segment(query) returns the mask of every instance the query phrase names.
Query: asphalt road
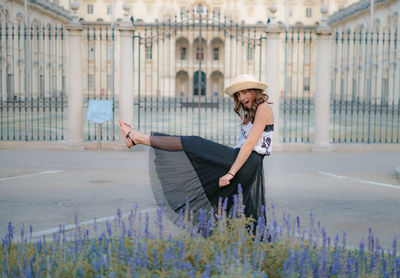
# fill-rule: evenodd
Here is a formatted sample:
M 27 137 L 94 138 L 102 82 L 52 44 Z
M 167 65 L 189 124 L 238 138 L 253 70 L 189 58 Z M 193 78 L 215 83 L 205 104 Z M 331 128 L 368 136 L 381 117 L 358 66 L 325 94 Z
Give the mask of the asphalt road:
M 73 224 L 76 212 L 80 222 L 112 216 L 120 209 L 126 214 L 137 204 L 140 210 L 154 214 L 157 207 L 150 187 L 148 173 L 148 155 L 146 149 L 119 151 L 76 151 L 0 150 L 0 237 L 6 234 L 8 221 L 11 221 L 18 231 L 23 222 L 26 226 L 31 224 L 37 235 L 63 224 Z M 362 153 L 347 153 L 333 152 L 323 153 L 301 152 L 277 152 L 264 159 L 267 202 L 269 206 L 273 205 L 279 222 L 282 218 L 283 213 L 293 220 L 299 215 L 302 229 L 309 229 L 310 212 L 312 211 L 315 221 L 325 227 L 331 237 L 346 231 L 347 245 L 358 246 L 362 238 L 367 239 L 370 227 L 384 248 L 390 248 L 395 234 L 400 235 L 400 181 L 394 178 L 394 169 L 400 165 L 400 152 Z

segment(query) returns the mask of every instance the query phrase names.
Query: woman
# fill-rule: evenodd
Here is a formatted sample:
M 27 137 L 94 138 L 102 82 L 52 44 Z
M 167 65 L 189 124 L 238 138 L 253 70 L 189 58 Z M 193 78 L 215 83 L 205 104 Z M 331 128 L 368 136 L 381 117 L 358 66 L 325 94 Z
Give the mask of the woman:
M 148 135 L 139 132 L 127 124 L 120 121 L 120 128 L 125 137 L 128 147 L 138 144 L 144 144 L 150 147 L 150 178 L 154 194 L 159 204 L 167 205 L 169 218 L 177 224 L 184 210 L 188 205 L 193 215 L 190 220 L 195 223 L 200 210 L 215 211 L 224 199 L 224 207 L 231 216 L 233 212 L 239 186 L 241 186 L 244 215 L 266 223 L 263 168 L 263 157 L 271 153 L 271 142 L 273 130 L 273 115 L 267 96 L 263 94 L 268 85 L 258 81 L 251 75 L 240 75 L 223 91 L 228 95 L 234 98 L 235 104 L 234 110 L 242 120 L 241 131 L 239 141 L 235 148 L 228 147 L 197 136 L 170 136 L 165 134 L 155 133 Z

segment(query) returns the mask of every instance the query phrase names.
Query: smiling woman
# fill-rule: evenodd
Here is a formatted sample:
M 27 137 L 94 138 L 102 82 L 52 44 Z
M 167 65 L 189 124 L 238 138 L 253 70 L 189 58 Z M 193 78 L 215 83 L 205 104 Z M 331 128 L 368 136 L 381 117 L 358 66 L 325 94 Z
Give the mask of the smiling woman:
M 243 213 L 248 217 L 252 217 L 258 225 L 266 226 L 264 186 L 263 159 L 265 155 L 270 155 L 273 130 L 273 115 L 268 98 L 263 92 L 268 85 L 255 79 L 252 75 L 239 75 L 224 91 L 228 95 L 234 98 L 236 104 L 234 110 L 242 120 L 240 138 L 237 146 L 233 148 L 216 143 L 197 136 L 173 136 L 154 132 L 150 135 L 144 134 L 134 129 L 129 125 L 120 121 L 120 128 L 125 138 L 128 147 L 138 144 L 143 144 L 151 146 L 149 164 L 151 181 L 153 192 L 159 204 L 167 207 L 171 219 L 176 223 L 185 209 L 189 208 L 193 216 L 189 220 L 195 225 L 201 215 L 200 210 L 210 211 L 216 214 L 218 207 L 223 203 L 228 215 L 233 216 L 235 200 L 240 199 L 244 206 Z

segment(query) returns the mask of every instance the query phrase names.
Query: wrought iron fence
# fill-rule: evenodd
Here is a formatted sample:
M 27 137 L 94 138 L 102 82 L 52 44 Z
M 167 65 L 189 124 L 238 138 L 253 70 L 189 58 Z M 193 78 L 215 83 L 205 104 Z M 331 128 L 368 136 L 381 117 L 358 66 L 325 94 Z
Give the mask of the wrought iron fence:
M 101 23 L 97 24 L 83 24 L 83 49 L 82 62 L 84 75 L 83 79 L 84 107 L 84 115 L 87 115 L 88 103 L 90 99 L 96 99 L 113 100 L 112 120 L 106 122 L 102 128 L 103 132 L 99 135 L 96 124 L 89 121 L 84 116 L 84 139 L 89 141 L 94 140 L 104 140 L 111 141 L 116 139 L 117 126 L 115 124 L 118 113 L 118 103 L 116 102 L 115 93 L 118 89 L 115 82 L 118 70 L 115 65 L 118 63 L 119 51 L 115 46 L 116 44 L 115 27 L 110 24 Z
M 251 73 L 261 80 L 265 80 L 266 46 L 265 25 L 261 24 L 252 26 L 235 23 L 231 20 L 218 14 L 192 10 L 164 23 L 146 24 L 139 22 L 135 22 L 136 31 L 133 39 L 134 63 L 135 102 L 134 117 L 135 125 L 145 132 L 153 130 L 180 135 L 198 135 L 225 144 L 232 145 L 236 143 L 239 133 L 239 118 L 233 112 L 233 100 L 223 94 L 224 85 L 238 75 L 244 73 Z
M 400 73 L 399 63 L 400 59 L 399 30 L 395 29 L 374 30 L 374 32 L 359 28 L 355 30 L 338 30 L 333 35 L 333 49 L 331 107 L 331 135 L 333 143 L 400 143 L 400 85 L 399 81 Z
M 41 26 L 35 23 L 28 27 L 21 23 L 12 23 L 0 24 L 0 140 L 64 140 L 66 116 L 65 77 L 65 32 L 63 26 L 51 25 Z
M 297 27 L 285 31 L 283 39 L 285 47 L 284 52 L 285 73 L 284 80 L 284 90 L 281 101 L 281 125 L 282 142 L 304 142 L 309 143 L 313 141 L 313 127 L 314 123 L 313 119 L 315 86 L 315 62 L 316 42 L 314 29 L 308 28 L 301 28 Z
M 133 45 L 134 83 L 134 124 L 145 132 L 156 131 L 179 135 L 199 135 L 224 144 L 235 145 L 238 135 L 239 119 L 232 111 L 234 105 L 232 99 L 223 95 L 223 87 L 240 73 L 251 73 L 265 82 L 266 48 L 267 39 L 264 24 L 249 25 L 241 24 L 215 13 L 203 13 L 194 10 L 185 12 L 171 20 L 149 24 L 134 22 L 136 30 L 132 38 Z M 372 33 L 362 29 L 350 31 L 335 31 L 332 37 L 331 118 L 330 135 L 333 143 L 400 143 L 400 67 L 399 30 L 395 29 L 376 30 Z M 20 24 L 0 24 L 0 140 L 65 140 L 67 99 L 65 94 L 66 78 L 65 62 L 67 50 L 64 27 L 51 25 L 41 26 L 35 23 L 27 28 Z M 286 75 L 282 83 L 280 130 L 283 142 L 313 142 L 316 36 L 312 28 L 293 28 L 281 34 Z M 118 66 L 120 57 L 118 33 L 112 25 L 103 24 L 84 24 L 83 38 L 84 106 L 86 110 L 89 99 L 113 99 L 113 119 L 105 124 L 101 140 L 115 140 L 118 133 L 115 119 L 118 114 Z M 98 140 L 96 126 L 84 118 L 84 140 Z

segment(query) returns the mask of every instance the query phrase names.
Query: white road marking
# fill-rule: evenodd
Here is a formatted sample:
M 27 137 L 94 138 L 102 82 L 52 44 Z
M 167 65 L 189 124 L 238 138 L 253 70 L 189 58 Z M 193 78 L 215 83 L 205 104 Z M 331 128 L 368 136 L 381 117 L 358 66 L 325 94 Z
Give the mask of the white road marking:
M 28 177 L 38 175 L 51 174 L 60 173 L 58 172 L 63 172 L 63 170 L 54 170 L 50 171 L 46 171 L 35 173 L 22 175 L 16 176 L 6 177 L 0 178 L 0 181 L 6 180 L 10 180 L 15 179 Z
M 337 175 L 326 172 L 317 172 L 320 174 L 331 177 L 341 179 L 345 179 L 358 182 L 370 184 L 378 186 L 387 187 L 389 188 L 400 189 L 400 186 L 397 186 L 389 184 L 382 183 L 365 180 L 357 179 L 344 176 Z
M 101 223 L 108 221 L 112 221 L 118 218 L 118 216 L 109 216 L 105 217 L 97 218 L 96 219 L 85 221 L 78 223 L 79 226 L 83 226 L 94 225 L 94 221 L 96 220 L 96 224 Z M 52 228 L 32 233 L 32 238 L 37 238 L 50 235 L 56 233 L 57 233 L 61 230 L 58 226 L 57 228 Z M 68 224 L 62 227 L 66 230 L 64 231 L 68 231 L 72 230 L 76 228 L 76 224 Z M 152 208 L 150 209 L 140 210 L 139 213 L 143 213 L 155 211 L 158 209 L 156 208 Z M 129 217 L 130 213 L 126 213 L 121 215 L 121 219 Z

